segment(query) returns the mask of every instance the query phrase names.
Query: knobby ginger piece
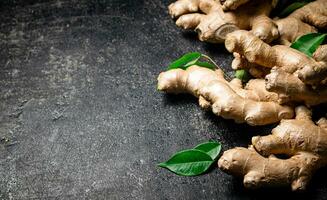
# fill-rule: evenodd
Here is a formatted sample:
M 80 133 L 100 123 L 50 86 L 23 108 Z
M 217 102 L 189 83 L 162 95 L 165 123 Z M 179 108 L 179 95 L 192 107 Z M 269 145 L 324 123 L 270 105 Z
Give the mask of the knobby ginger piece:
M 276 24 L 268 17 L 275 4 L 275 0 L 253 0 L 249 1 L 239 0 L 235 1 L 228 0 L 221 4 L 221 2 L 217 0 L 179 0 L 169 6 L 169 12 L 172 17 L 173 18 L 177 19 L 176 25 L 184 29 L 189 29 L 197 31 L 201 41 L 205 41 L 217 43 L 223 43 L 227 34 L 239 29 L 252 30 L 252 32 L 260 38 L 267 42 L 271 42 L 279 36 Z M 232 11 L 224 11 L 224 10 L 232 9 Z
M 299 37 L 306 34 L 311 33 L 317 32 L 319 28 L 319 30 L 327 30 L 327 0 L 316 0 L 296 10 L 289 15 L 285 18 L 279 19 L 275 19 L 274 21 L 277 25 L 280 37 L 278 40 L 279 43 L 290 46 L 290 44 L 296 40 Z
M 225 42 L 226 49 L 230 52 L 236 53 L 244 57 L 241 57 L 249 62 L 253 63 L 259 66 L 271 69 L 276 66 L 280 68 L 284 71 L 288 73 L 293 73 L 298 72 L 301 79 L 305 82 L 311 84 L 318 82 L 322 80 L 322 78 L 318 78 L 314 70 L 320 69 L 320 74 L 326 75 L 327 71 L 327 67 L 325 61 L 316 60 L 295 49 L 282 45 L 277 45 L 271 46 L 260 39 L 250 32 L 242 30 L 240 30 L 229 34 Z
M 232 119 L 238 123 L 243 123 L 245 122 L 252 126 L 259 125 L 264 125 L 278 122 L 282 119 L 288 119 L 293 117 L 293 109 L 288 106 L 284 106 L 277 104 L 278 96 L 274 93 L 269 92 L 265 90 L 265 84 L 263 79 L 259 80 L 260 79 L 251 80 L 244 89 L 239 79 L 233 79 L 230 83 L 224 79 L 223 73 L 220 69 L 212 70 L 194 65 L 185 70 L 181 69 L 175 69 L 164 72 L 161 73 L 158 78 L 158 90 L 176 94 L 181 93 L 189 93 L 199 98 L 199 102 L 200 106 L 206 109 L 211 109 L 213 113 L 226 119 Z
M 323 117 L 315 124 L 311 118 L 311 111 L 303 106 L 296 107 L 296 119 L 281 120 L 280 124 L 272 130 L 272 134 L 265 136 L 256 136 L 252 138 L 252 145 L 248 148 L 237 147 L 224 152 L 218 162 L 219 168 L 228 173 L 236 176 L 243 177 L 243 183 L 246 188 L 276 187 L 285 186 L 291 186 L 292 190 L 305 190 L 315 171 L 327 164 L 327 120 Z M 290 156 L 286 159 L 280 159 L 275 156 L 279 154 Z

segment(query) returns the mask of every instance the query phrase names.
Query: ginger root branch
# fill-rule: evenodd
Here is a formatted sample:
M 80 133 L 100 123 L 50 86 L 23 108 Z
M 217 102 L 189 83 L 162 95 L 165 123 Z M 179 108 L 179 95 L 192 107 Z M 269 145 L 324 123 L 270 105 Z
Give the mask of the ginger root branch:
M 243 89 L 239 79 L 235 79 L 229 82 L 224 79 L 222 71 L 218 69 L 214 71 L 209 69 L 196 66 L 192 66 L 186 70 L 176 69 L 161 73 L 158 78 L 158 90 L 164 91 L 170 93 L 189 93 L 199 98 L 200 105 L 206 109 L 211 108 L 213 113 L 226 119 L 232 119 L 239 123 L 245 122 L 251 125 L 262 125 L 274 123 L 284 119 L 293 118 L 293 111 L 291 107 L 286 106 L 282 106 L 277 103 L 278 98 L 276 94 L 266 91 L 265 88 L 264 80 L 253 80 Z
M 239 147 L 226 151 L 218 161 L 219 168 L 228 173 L 237 176 L 244 177 L 244 186 L 248 188 L 283 186 L 290 185 L 293 190 L 304 190 L 307 186 L 314 172 L 318 169 L 327 165 L 327 120 L 322 118 L 315 124 L 311 118 L 311 111 L 303 106 L 296 107 L 296 118 L 292 119 L 282 120 L 278 126 L 272 130 L 272 134 L 265 136 L 256 136 L 252 138 L 252 144 L 248 149 Z M 279 159 L 274 155 L 289 155 L 288 159 Z
M 268 16 L 274 6 L 273 0 L 227 0 L 221 4 L 221 2 L 217 0 L 179 0 L 169 6 L 169 12 L 172 18 L 177 18 L 176 25 L 184 29 L 191 29 L 197 32 L 201 41 L 206 41 L 216 43 L 223 43 L 227 34 L 239 29 L 252 30 L 252 32 L 260 38 L 267 42 L 271 42 L 279 36 L 276 24 Z M 231 10 L 233 11 L 226 11 Z

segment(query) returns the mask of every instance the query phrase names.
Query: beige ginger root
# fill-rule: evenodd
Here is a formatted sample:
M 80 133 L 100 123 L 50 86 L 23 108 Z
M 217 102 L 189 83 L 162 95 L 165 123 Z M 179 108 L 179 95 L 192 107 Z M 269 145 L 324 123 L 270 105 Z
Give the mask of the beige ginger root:
M 243 184 L 247 188 L 269 187 L 290 185 L 293 190 L 304 190 L 307 186 L 314 172 L 327 164 L 327 120 L 322 118 L 315 124 L 311 119 L 311 112 L 304 106 L 296 107 L 296 119 L 282 120 L 278 126 L 272 130 L 272 134 L 265 136 L 257 136 L 252 138 L 252 145 L 248 149 L 239 147 L 225 151 L 218 163 L 219 168 L 228 173 L 240 177 L 244 177 Z M 280 159 L 273 156 L 279 154 L 288 155 L 289 159 Z
M 327 72 L 326 51 L 323 51 L 327 47 L 322 46 L 312 58 L 309 57 L 303 53 L 284 45 L 280 45 L 270 46 L 248 31 L 241 30 L 228 34 L 225 43 L 227 50 L 234 53 L 236 59 L 233 63 L 233 68 L 240 68 L 237 63 L 240 58 L 256 66 L 261 66 L 269 69 L 275 66 L 284 71 L 290 74 L 294 74 L 306 84 L 314 85 L 318 85 L 327 77 Z M 252 65 L 246 64 L 248 66 Z
M 230 82 L 225 80 L 222 71 L 218 69 L 214 71 L 213 70 L 197 66 L 192 66 L 186 69 L 188 70 L 176 69 L 167 71 L 160 74 L 158 78 L 158 90 L 167 92 L 168 93 L 189 93 L 199 98 L 199 102 L 200 106 L 207 109 L 211 108 L 213 113 L 226 119 L 232 119 L 239 123 L 247 122 L 250 125 L 264 125 L 278 122 L 282 119 L 288 119 L 293 117 L 293 109 L 287 106 L 282 106 L 275 102 L 278 100 L 277 94 L 268 92 L 265 89 L 264 80 L 255 79 L 250 81 L 244 89 L 242 87 L 242 82 L 238 79 L 234 79 Z
M 258 78 L 262 78 L 266 76 L 270 72 L 270 68 L 263 67 L 255 63 L 253 63 L 249 62 L 246 58 L 238 53 L 234 52 L 233 54 L 234 58 L 231 65 L 232 69 L 237 70 L 244 69 L 248 70 L 248 71 L 253 77 Z
M 217 43 L 222 43 L 225 39 L 227 34 L 238 29 L 252 30 L 252 32 L 260 38 L 269 43 L 270 42 L 278 37 L 278 31 L 274 22 L 268 17 L 275 4 L 275 0 L 227 0 L 222 4 L 216 0 L 179 0 L 169 6 L 169 13 L 173 18 L 177 18 L 176 25 L 182 28 L 196 30 L 201 41 L 205 41 Z M 234 11 L 223 11 L 229 9 Z
M 278 43 L 290 46 L 289 45 L 293 42 L 299 37 L 308 33 L 317 32 L 317 30 L 327 30 L 327 1 L 323 0 L 316 0 L 296 10 L 285 18 L 279 19 L 274 20 L 278 28 L 279 33 L 281 37 L 278 39 Z
M 248 2 L 250 0 L 220 0 L 220 1 L 222 5 L 222 9 L 225 11 L 231 10 L 235 10 L 240 6 Z
M 308 106 L 318 105 L 327 102 L 327 85 L 318 86 L 314 88 L 309 85 L 304 84 L 298 77 L 292 74 L 286 72 L 277 68 L 273 68 L 270 73 L 266 77 L 266 89 L 269 91 L 278 93 L 279 97 L 279 103 L 294 102 L 301 102 Z
M 316 105 L 327 102 L 327 87 L 325 83 L 327 75 L 327 45 L 320 46 L 311 58 L 300 52 L 287 46 L 281 45 L 270 46 L 249 32 L 245 31 L 236 31 L 229 34 L 225 42 L 225 46 L 230 52 L 234 52 L 233 54 L 235 58 L 232 64 L 233 69 L 247 68 L 254 77 L 266 77 L 266 90 L 273 92 L 278 93 L 280 98 L 280 103 L 291 102 L 302 102 L 309 106 Z

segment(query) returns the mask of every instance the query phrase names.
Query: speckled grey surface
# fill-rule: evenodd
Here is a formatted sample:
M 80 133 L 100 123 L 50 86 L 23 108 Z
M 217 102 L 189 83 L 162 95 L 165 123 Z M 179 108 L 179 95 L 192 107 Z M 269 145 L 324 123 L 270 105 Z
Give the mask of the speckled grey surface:
M 232 57 L 224 50 L 223 46 L 211 45 L 197 41 L 194 34 L 186 33 L 179 30 L 168 16 L 166 8 L 170 1 L 158 0 L 132 0 L 84 1 L 56 0 L 52 1 L 28 0 L 1 0 L 0 5 L 0 145 L 0 199 L 253 199 L 291 197 L 311 199 L 327 199 L 326 173 L 320 172 L 315 177 L 309 191 L 303 194 L 293 194 L 286 190 L 261 190 L 256 192 L 243 190 L 241 181 L 226 174 L 215 168 L 205 175 L 196 177 L 179 177 L 155 165 L 165 160 L 176 151 L 192 147 L 211 138 L 223 142 L 223 150 L 237 146 L 246 146 L 251 136 L 269 132 L 269 128 L 251 127 L 244 125 L 236 125 L 230 121 L 224 120 L 200 109 L 195 98 L 187 95 L 174 96 L 161 93 L 156 90 L 156 77 L 174 59 L 186 52 L 198 51 L 211 55 L 221 66 L 228 68 Z

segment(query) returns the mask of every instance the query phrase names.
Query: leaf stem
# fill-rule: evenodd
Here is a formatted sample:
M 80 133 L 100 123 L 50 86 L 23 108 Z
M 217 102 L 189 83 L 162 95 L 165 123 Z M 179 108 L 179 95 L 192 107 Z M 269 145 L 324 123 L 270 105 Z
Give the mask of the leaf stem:
M 233 78 L 228 75 L 228 74 L 223 68 L 219 67 L 217 63 L 212 60 L 214 59 L 212 59 L 208 56 L 204 54 L 201 54 L 202 57 L 210 62 L 216 66 L 217 68 L 222 70 L 228 81 L 231 81 L 232 79 Z
M 201 55 L 201 56 L 209 61 L 213 64 L 218 68 L 220 67 L 208 56 L 204 54 Z

